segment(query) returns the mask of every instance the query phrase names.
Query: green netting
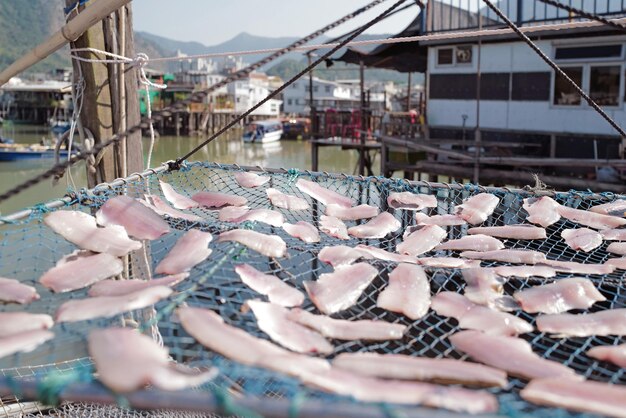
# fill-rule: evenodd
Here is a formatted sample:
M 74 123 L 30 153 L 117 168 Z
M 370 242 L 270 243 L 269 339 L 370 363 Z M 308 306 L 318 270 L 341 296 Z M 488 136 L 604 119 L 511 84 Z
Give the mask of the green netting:
M 303 387 L 297 380 L 270 371 L 238 364 L 209 351 L 187 334 L 170 313 L 180 303 L 216 310 L 229 323 L 263 339 L 268 337 L 257 328 L 253 314 L 240 312 L 244 300 L 261 297 L 241 282 L 233 269 L 234 264 L 248 263 L 260 270 L 273 274 L 303 290 L 302 281 L 315 279 L 332 268 L 316 260 L 319 250 L 325 246 L 344 244 L 352 246 L 362 243 L 393 251 L 405 228 L 414 224 L 413 212 L 401 211 L 392 212 L 402 223 L 403 229 L 383 239 L 341 241 L 322 234 L 320 243 L 307 244 L 286 234 L 282 229 L 259 223 L 246 225 L 260 232 L 281 236 L 288 244 L 288 257 L 272 260 L 237 244 L 212 242 L 213 255 L 193 269 L 190 277 L 175 287 L 177 293 L 155 306 L 158 329 L 174 360 L 190 365 L 219 367 L 220 377 L 198 390 L 212 392 L 216 387 L 225 388 L 247 397 L 318 400 L 327 403 L 346 399 Z M 254 189 L 241 188 L 234 180 L 233 173 L 243 168 L 209 163 L 191 163 L 176 171 L 167 171 L 93 193 L 81 191 L 73 202 L 61 210 L 94 211 L 110 197 L 125 192 L 138 197 L 146 193 L 161 195 L 158 180 L 166 181 L 180 193 L 188 195 L 204 190 L 225 192 L 246 197 L 251 208 L 271 208 L 264 189 L 272 187 L 306 199 L 312 204 L 309 211 L 290 211 L 279 209 L 287 222 L 308 221 L 315 224 L 324 208 L 294 187 L 297 177 L 309 178 L 360 203 L 366 203 L 386 210 L 386 198 L 393 190 L 434 194 L 439 204 L 430 214 L 448 214 L 466 198 L 487 189 L 470 185 L 435 185 L 372 177 L 368 178 L 273 169 L 267 185 Z M 86 297 L 87 289 L 63 294 L 53 294 L 38 283 L 38 278 L 61 258 L 76 248 L 40 222 L 46 213 L 40 205 L 29 218 L 0 227 L 0 276 L 15 278 L 38 289 L 42 299 L 24 307 L 17 305 L 0 305 L 2 311 L 28 310 L 32 312 L 53 314 L 59 305 L 67 300 Z M 369 260 L 381 272 L 354 307 L 332 316 L 347 319 L 379 319 L 407 325 L 408 330 L 402 340 L 378 342 L 350 341 L 332 341 L 336 353 L 369 351 L 441 358 L 466 358 L 451 346 L 448 337 L 458 331 L 457 322 L 430 312 L 416 322 L 376 307 L 376 299 L 395 263 Z M 33 352 L 0 359 L 0 375 L 29 379 L 42 377 L 60 371 L 74 371 L 92 368 L 86 350 L 86 336 L 91 329 L 120 324 L 131 317 L 147 328 L 146 317 L 140 311 L 110 319 L 58 324 L 53 328 L 56 337 Z M 584 352 L 592 346 L 619 343 L 622 339 L 613 337 L 557 338 L 535 331 L 521 336 L 532 344 L 534 350 L 543 357 L 563 363 L 591 380 L 626 384 L 625 370 L 588 358 Z M 606 243 L 590 253 L 574 252 L 560 239 L 560 231 L 577 226 L 565 219 L 548 228 L 548 238 L 544 240 L 505 240 L 506 247 L 538 250 L 555 260 L 601 263 L 607 260 Z M 191 228 L 198 228 L 216 234 L 239 226 L 217 220 L 217 211 L 198 208 L 189 210 L 205 220 L 197 224 L 166 217 L 174 231 L 148 245 L 153 269 L 183 233 Z M 484 225 L 501 225 L 525 222 L 526 213 L 522 208 L 522 200 L 532 193 L 489 188 L 502 202 Z M 499 397 L 502 415 L 522 416 L 528 413 L 537 416 L 555 415 L 558 411 L 537 407 L 522 401 L 517 393 L 526 383 L 513 377 L 506 388 L 490 390 Z M 597 304 L 590 311 L 626 307 L 621 270 L 611 275 L 588 275 L 608 300 Z M 432 294 L 447 290 L 461 292 L 464 284 L 459 270 L 429 268 Z M 585 209 L 594 204 L 611 200 L 617 196 L 571 192 L 557 194 L 555 198 L 560 204 Z M 506 285 L 507 294 L 535 284 L 538 279 L 510 279 Z M 450 239 L 466 234 L 467 226 L 448 228 Z M 517 315 L 533 323 L 536 317 L 518 310 Z M 303 308 L 313 311 L 316 307 L 307 299 Z M 425 255 L 458 256 L 453 253 L 439 252 Z M 381 415 L 389 415 L 389 408 L 381 408 Z M 484 267 L 499 263 L 483 262 Z M 559 410 L 565 416 L 574 415 Z M 18 385 L 21 379 L 12 379 Z

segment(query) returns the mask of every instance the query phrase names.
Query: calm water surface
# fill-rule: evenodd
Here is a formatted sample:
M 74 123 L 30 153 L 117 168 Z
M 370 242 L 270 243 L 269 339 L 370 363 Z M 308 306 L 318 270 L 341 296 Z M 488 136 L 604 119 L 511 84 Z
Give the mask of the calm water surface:
M 189 160 L 210 161 L 228 164 L 234 163 L 265 167 L 311 169 L 311 145 L 305 141 L 284 140 L 273 144 L 243 144 L 238 133 L 234 132 L 229 135 L 217 139 L 196 154 Z M 67 176 L 54 185 L 51 180 L 45 181 L 0 204 L 0 213 L 8 214 L 29 206 L 63 196 L 68 189 Z M 4 191 L 21 182 L 42 172 L 53 164 L 52 159 L 15 162 L 0 162 L 0 191 Z M 157 166 L 164 162 L 185 154 L 203 141 L 204 137 L 173 137 L 163 136 L 156 141 L 152 159 L 152 166 Z M 336 147 L 327 147 L 320 150 L 320 171 L 353 173 L 358 160 L 356 151 L 341 151 Z M 23 126 L 17 125 L 11 128 L 3 127 L 2 137 L 9 137 L 20 143 L 37 143 L 44 137 L 49 136 L 47 129 L 43 127 Z M 81 163 L 72 169 L 71 173 L 77 187 L 85 187 L 86 181 L 84 164 Z M 147 154 L 149 139 L 144 138 L 144 150 Z

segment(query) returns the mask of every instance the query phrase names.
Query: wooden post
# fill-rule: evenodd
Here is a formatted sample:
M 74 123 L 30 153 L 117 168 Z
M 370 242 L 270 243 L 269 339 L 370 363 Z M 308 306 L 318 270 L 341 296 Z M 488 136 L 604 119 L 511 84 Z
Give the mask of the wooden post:
M 408 78 L 407 83 L 408 81 L 407 90 L 407 111 L 408 113 L 411 109 L 411 88 L 412 78 L 412 74 L 410 71 L 408 74 Z
M 360 121 L 360 129 L 361 131 L 360 136 L 359 159 L 359 175 L 364 175 L 365 171 L 365 132 L 366 128 L 365 123 L 365 103 L 364 68 L 364 63 L 361 59 L 360 64 L 360 89 L 361 97 L 360 106 L 361 110 Z

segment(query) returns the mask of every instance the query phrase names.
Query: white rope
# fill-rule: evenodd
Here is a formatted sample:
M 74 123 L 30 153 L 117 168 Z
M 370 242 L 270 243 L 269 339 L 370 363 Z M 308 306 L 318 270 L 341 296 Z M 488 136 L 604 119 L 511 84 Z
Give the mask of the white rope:
M 481 31 L 470 30 L 449 32 L 415 36 L 357 41 L 348 42 L 345 46 L 360 46 L 394 44 L 422 41 L 433 41 L 479 37 L 500 36 L 514 33 L 508 28 L 500 29 L 485 29 Z M 283 48 L 268 48 L 266 49 L 236 51 L 171 57 L 151 58 L 146 63 L 193 60 L 204 58 L 212 58 L 275 53 Z M 594 21 L 573 22 L 522 27 L 519 29 L 525 33 L 530 33 L 549 30 L 559 30 L 581 28 L 599 27 L 604 25 Z M 72 56 L 76 59 L 87 62 L 102 62 L 118 64 L 134 64 L 135 60 L 125 57 L 88 48 L 72 49 L 71 53 L 83 51 L 104 54 L 110 59 L 96 60 Z M 308 51 L 320 49 L 326 49 L 336 47 L 340 43 L 330 43 L 328 44 L 306 45 L 295 48 L 294 51 Z M 612 19 L 615 23 L 626 23 L 626 18 Z

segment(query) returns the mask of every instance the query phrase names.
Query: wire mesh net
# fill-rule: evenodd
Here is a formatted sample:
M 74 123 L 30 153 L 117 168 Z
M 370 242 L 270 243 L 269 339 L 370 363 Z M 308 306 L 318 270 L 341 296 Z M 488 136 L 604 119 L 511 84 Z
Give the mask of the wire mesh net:
M 303 281 L 312 280 L 333 269 L 316 258 L 324 246 L 365 244 L 393 251 L 405 229 L 415 223 L 412 211 L 390 210 L 402 224 L 402 229 L 381 239 L 353 239 L 344 242 L 321 233 L 320 243 L 305 243 L 286 234 L 283 229 L 256 222 L 250 227 L 259 232 L 280 236 L 288 245 L 288 256 L 278 259 L 268 258 L 235 243 L 213 241 L 209 246 L 214 250 L 210 257 L 192 270 L 189 278 L 175 286 L 177 294 L 155 305 L 158 329 L 173 359 L 191 366 L 215 366 L 220 370 L 219 378 L 199 389 L 208 390 L 216 386 L 250 397 L 292 399 L 297 396 L 328 402 L 346 399 L 304 387 L 297 380 L 263 369 L 238 364 L 206 349 L 185 332 L 171 312 L 174 307 L 183 303 L 216 311 L 229 323 L 261 338 L 268 339 L 259 329 L 252 312 L 242 312 L 242 305 L 247 299 L 264 298 L 243 284 L 234 271 L 234 265 L 244 263 L 276 276 L 304 291 Z M 325 207 L 299 191 L 296 185 L 297 178 L 313 179 L 322 186 L 348 196 L 356 202 L 369 204 L 387 211 L 386 198 L 390 192 L 407 191 L 436 195 L 439 205 L 428 214 L 449 214 L 465 199 L 484 190 L 477 186 L 449 187 L 387 179 L 290 171 L 265 173 L 270 179 L 266 185 L 253 189 L 239 187 L 232 174 L 242 168 L 208 163 L 191 163 L 176 171 L 168 171 L 104 190 L 97 194 L 82 193 L 79 199 L 61 210 L 94 211 L 112 196 L 125 193 L 138 197 L 148 194 L 161 195 L 159 180 L 169 183 L 181 194 L 190 195 L 198 191 L 217 191 L 246 197 L 251 208 L 272 208 L 264 189 L 271 187 L 307 199 L 312 207 L 306 211 L 291 211 L 273 208 L 283 213 L 286 222 L 307 221 L 317 225 Z M 0 276 L 14 278 L 37 288 L 42 298 L 24 307 L 17 305 L 0 305 L 0 311 L 21 311 L 53 314 L 59 305 L 67 300 L 87 297 L 87 289 L 55 295 L 38 283 L 38 278 L 61 258 L 75 250 L 75 246 L 50 230 L 41 220 L 47 215 L 39 206 L 29 218 L 0 227 Z M 443 358 L 466 359 L 465 355 L 452 347 L 448 337 L 459 330 L 455 320 L 438 315 L 432 310 L 424 317 L 416 321 L 376 307 L 376 299 L 395 263 L 369 260 L 380 272 L 355 306 L 332 316 L 344 319 L 377 319 L 408 326 L 403 339 L 378 342 L 333 340 L 334 352 L 329 358 L 339 353 L 363 351 Z M 14 355 L 0 360 L 0 375 L 28 378 L 40 377 L 50 373 L 92 367 L 86 350 L 86 337 L 90 330 L 127 323 L 130 318 L 143 326 L 147 320 L 140 310 L 108 319 L 56 324 L 53 329 L 56 337 L 31 353 Z M 531 343 L 534 351 L 543 357 L 564 364 L 590 380 L 626 384 L 625 370 L 588 357 L 583 353 L 593 346 L 620 343 L 620 337 L 558 338 L 536 331 L 520 336 Z M 544 240 L 505 240 L 506 247 L 542 251 L 549 259 L 601 264 L 611 257 L 606 251 L 606 243 L 590 253 L 577 252 L 569 248 L 560 237 L 562 229 L 578 227 L 566 219 L 547 228 L 548 238 Z M 173 231 L 149 244 L 149 263 L 153 269 L 184 232 L 192 228 L 208 231 L 214 234 L 240 226 L 219 221 L 217 211 L 199 208 L 187 211 L 201 216 L 204 221 L 195 223 L 167 217 Z M 504 189 L 490 189 L 500 200 L 500 204 L 484 225 L 500 225 L 524 223 L 527 214 L 521 205 L 529 193 Z M 526 413 L 542 415 L 556 412 L 528 404 L 518 394 L 526 382 L 512 377 L 505 388 L 490 390 L 499 397 L 502 414 L 516 416 Z M 626 307 L 621 270 L 610 275 L 588 275 L 607 300 L 596 304 L 589 311 Z M 459 269 L 426 268 L 430 279 L 432 295 L 445 290 L 461 292 L 465 285 Z M 584 209 L 614 197 L 571 192 L 556 195 L 555 200 L 564 205 Z M 512 278 L 505 284 L 506 294 L 537 284 L 538 278 Z M 448 239 L 458 238 L 466 234 L 467 226 L 448 227 Z M 536 316 L 517 310 L 516 315 L 534 324 Z M 440 251 L 424 254 L 457 257 L 454 252 Z M 109 416 L 115 408 L 99 409 L 97 416 Z M 308 299 L 302 308 L 315 312 L 315 307 Z M 57 410 L 73 416 L 68 409 L 82 406 L 65 406 Z M 500 265 L 504 263 L 483 262 L 483 266 Z M 86 412 L 99 407 L 85 405 Z M 348 227 L 357 223 L 347 221 Z

